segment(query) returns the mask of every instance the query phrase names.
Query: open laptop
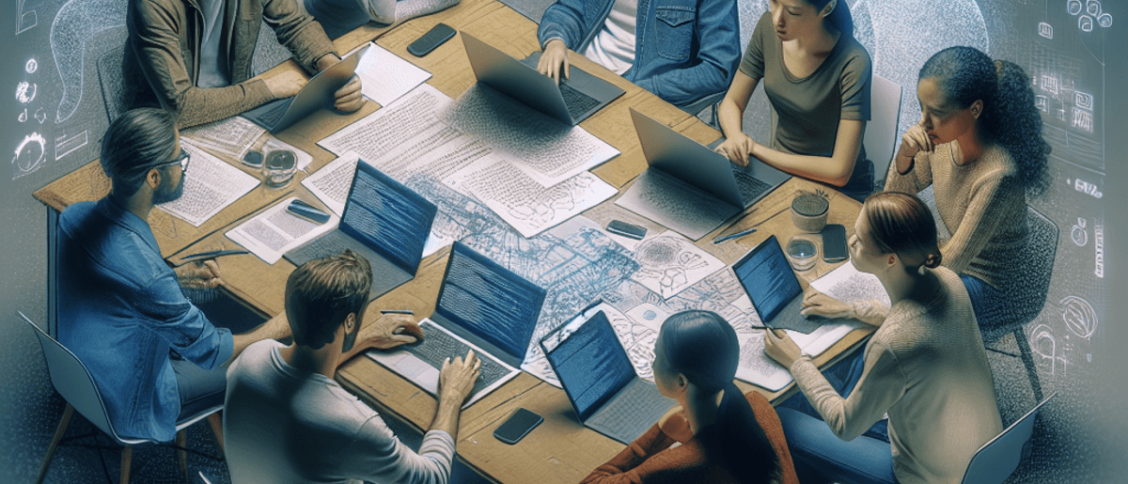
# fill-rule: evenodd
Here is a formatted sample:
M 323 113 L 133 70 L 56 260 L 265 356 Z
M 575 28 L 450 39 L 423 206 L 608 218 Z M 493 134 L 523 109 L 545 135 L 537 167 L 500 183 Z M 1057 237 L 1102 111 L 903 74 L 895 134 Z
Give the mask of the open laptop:
M 440 370 L 445 358 L 465 357 L 469 348 L 482 360 L 479 376 L 463 409 L 519 374 L 547 291 L 524 279 L 459 242 L 454 242 L 434 313 L 420 322 L 425 337 L 421 344 L 385 352 L 370 352 L 370 357 L 433 395 L 437 395 Z
M 808 319 L 800 313 L 803 297 L 803 290 L 784 253 L 776 237 L 773 235 L 755 247 L 732 266 L 733 270 L 749 297 L 754 308 L 766 327 L 777 329 L 786 329 L 808 334 L 819 328 L 823 323 L 825 318 L 813 316 Z
M 556 340 L 551 333 L 541 341 L 542 348 L 580 420 L 584 425 L 624 444 L 629 444 L 649 429 L 667 411 L 677 403 L 673 400 L 662 396 L 654 383 L 638 378 L 626 352 L 622 347 L 605 313 L 598 309 L 594 315 L 579 314 L 578 318 L 589 318 L 551 348 L 546 342 Z M 572 328 L 573 324 L 564 324 L 554 332 Z
M 337 228 L 287 252 L 284 257 L 297 266 L 313 259 L 338 254 L 347 248 L 366 257 L 372 265 L 373 281 L 370 298 L 378 297 L 413 278 L 421 261 L 424 246 L 438 208 L 418 194 L 363 161 L 359 161 L 350 188 L 343 215 Z
M 335 103 L 335 93 L 353 77 L 360 58 L 367 49 L 367 46 L 352 53 L 333 65 L 317 74 L 307 82 L 295 96 L 270 102 L 242 114 L 242 116 L 258 124 L 272 133 L 278 133 L 320 109 L 333 107 Z
M 562 79 L 559 85 L 552 79 L 538 72 L 535 67 L 540 53 L 535 53 L 524 61 L 519 61 L 499 50 L 463 32 L 461 34 L 468 57 L 476 77 L 482 83 L 568 125 L 576 125 L 624 93 L 625 91 L 606 81 L 572 66 L 569 80 Z
M 686 236 L 695 241 L 715 229 L 731 217 L 758 201 L 789 179 L 790 175 L 752 158 L 748 167 L 735 166 L 725 157 L 631 108 L 632 119 L 649 167 L 615 203 Z

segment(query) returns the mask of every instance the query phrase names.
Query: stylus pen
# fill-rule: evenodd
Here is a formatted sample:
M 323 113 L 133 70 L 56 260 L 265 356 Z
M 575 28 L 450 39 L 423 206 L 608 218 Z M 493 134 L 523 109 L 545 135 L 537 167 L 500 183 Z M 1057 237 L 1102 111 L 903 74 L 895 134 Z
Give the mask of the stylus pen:
M 752 228 L 747 230 L 739 232 L 725 236 L 721 236 L 714 239 L 713 243 L 715 244 L 736 238 L 751 234 L 757 231 L 757 228 Z
M 414 312 L 411 310 L 380 310 L 381 314 L 399 314 L 414 315 Z

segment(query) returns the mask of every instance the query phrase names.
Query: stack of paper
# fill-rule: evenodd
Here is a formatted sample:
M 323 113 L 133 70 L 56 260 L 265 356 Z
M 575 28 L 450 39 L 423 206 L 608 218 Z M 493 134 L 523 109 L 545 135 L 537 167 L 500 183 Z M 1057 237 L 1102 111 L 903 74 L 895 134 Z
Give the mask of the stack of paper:
M 183 179 L 184 189 L 182 196 L 177 200 L 159 205 L 164 211 L 197 227 L 259 185 L 260 181 L 256 178 L 227 163 L 220 160 L 185 139 L 181 144 L 182 149 L 187 151 L 191 155 L 190 170 Z

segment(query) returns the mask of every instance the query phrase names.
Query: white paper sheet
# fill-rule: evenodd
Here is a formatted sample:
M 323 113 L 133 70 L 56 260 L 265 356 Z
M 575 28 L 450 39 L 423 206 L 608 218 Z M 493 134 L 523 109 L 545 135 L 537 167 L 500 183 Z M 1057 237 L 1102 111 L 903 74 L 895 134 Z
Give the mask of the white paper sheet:
M 238 243 L 267 263 L 273 265 L 289 250 L 332 230 L 338 226 L 341 217 L 331 214 L 330 220 L 323 224 L 318 224 L 287 212 L 286 207 L 297 197 L 290 197 L 224 234 L 230 239 Z
M 583 172 L 569 179 L 547 188 L 513 167 L 507 160 L 492 156 L 483 158 L 448 178 L 448 185 L 481 201 L 526 238 L 532 237 L 608 199 L 618 193 L 616 189 L 589 172 Z
M 260 180 L 215 157 L 185 139 L 181 144 L 182 148 L 190 153 L 191 157 L 188 171 L 184 178 L 184 194 L 177 200 L 159 205 L 162 210 L 197 227 L 258 186 Z
M 727 267 L 722 261 L 699 248 L 683 236 L 671 231 L 644 239 L 635 252 L 635 258 L 641 266 L 630 278 L 663 297 L 668 299 L 712 274 Z
M 233 117 L 183 130 L 181 136 L 188 138 L 196 145 L 215 154 L 228 157 L 233 161 L 239 162 L 247 152 L 266 131 L 256 124 L 240 116 Z
M 367 45 L 368 49 L 360 59 L 355 72 L 362 81 L 362 94 L 382 106 L 387 106 L 405 94 L 432 77 L 432 74 L 376 44 L 370 42 L 357 48 Z
M 341 156 L 315 172 L 302 181 L 302 185 L 321 200 L 330 210 L 338 216 L 342 216 L 359 157 L 356 153 L 351 152 Z

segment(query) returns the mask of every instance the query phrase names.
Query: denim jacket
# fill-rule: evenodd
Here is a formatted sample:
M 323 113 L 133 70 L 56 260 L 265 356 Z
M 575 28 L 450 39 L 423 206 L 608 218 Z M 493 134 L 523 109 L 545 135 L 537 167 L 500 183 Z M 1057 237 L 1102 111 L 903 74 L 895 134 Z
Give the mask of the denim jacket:
M 115 429 L 121 436 L 166 441 L 174 440 L 176 421 L 180 412 L 179 388 L 170 361 L 170 351 L 206 369 L 213 369 L 227 361 L 233 350 L 233 338 L 228 330 L 215 328 L 197 307 L 185 298 L 172 268 L 165 263 L 148 224 L 107 197 L 98 202 L 81 202 L 68 207 L 60 216 L 58 251 L 58 340 L 81 360 L 93 377 Z
M 727 90 L 737 69 L 740 58 L 740 48 L 737 4 L 735 0 L 639 0 L 634 65 L 623 75 L 626 79 L 679 107 L 685 107 L 709 95 Z M 551 39 L 559 38 L 573 51 L 582 53 L 602 28 L 616 0 L 559 0 L 545 11 L 539 26 L 538 37 L 542 47 Z

